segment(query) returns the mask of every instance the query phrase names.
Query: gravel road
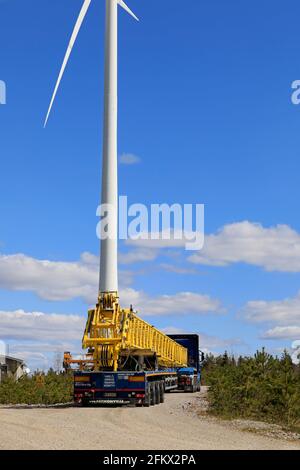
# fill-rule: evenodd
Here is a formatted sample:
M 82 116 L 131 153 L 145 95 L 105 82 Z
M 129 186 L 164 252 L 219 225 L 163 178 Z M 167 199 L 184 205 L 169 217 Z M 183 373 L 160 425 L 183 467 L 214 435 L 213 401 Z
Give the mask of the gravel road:
M 234 428 L 230 424 L 216 421 L 204 416 L 200 419 L 190 411 L 194 404 L 201 402 L 198 394 L 193 394 L 172 393 L 167 395 L 165 403 L 161 405 L 149 408 L 75 408 L 53 409 L 8 409 L 0 408 L 0 449 L 70 449 L 121 450 L 134 449 L 159 450 L 244 449 L 252 450 L 257 449 L 291 449 L 300 450 L 300 442 L 272 438 Z

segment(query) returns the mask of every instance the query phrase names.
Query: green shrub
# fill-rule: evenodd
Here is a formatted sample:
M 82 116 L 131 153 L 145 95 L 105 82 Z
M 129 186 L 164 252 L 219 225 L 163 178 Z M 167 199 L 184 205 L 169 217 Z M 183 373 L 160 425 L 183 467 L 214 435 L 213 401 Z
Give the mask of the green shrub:
M 281 358 L 276 358 L 266 353 L 264 349 L 257 352 L 254 357 L 240 357 L 237 361 L 226 354 L 219 357 L 207 356 L 203 371 L 203 380 L 209 387 L 209 398 L 210 412 L 214 414 L 229 418 L 248 418 L 262 420 L 281 424 L 289 428 L 300 430 L 300 367 L 292 364 L 291 358 L 286 351 Z
M 72 375 L 67 374 L 57 374 L 51 370 L 46 374 L 36 374 L 31 377 L 29 376 L 24 376 L 17 382 L 16 382 L 9 378 L 4 380 L 0 385 L 0 404 L 42 404 L 49 405 L 59 403 L 66 403 L 73 400 L 72 393 L 72 386 L 73 382 Z

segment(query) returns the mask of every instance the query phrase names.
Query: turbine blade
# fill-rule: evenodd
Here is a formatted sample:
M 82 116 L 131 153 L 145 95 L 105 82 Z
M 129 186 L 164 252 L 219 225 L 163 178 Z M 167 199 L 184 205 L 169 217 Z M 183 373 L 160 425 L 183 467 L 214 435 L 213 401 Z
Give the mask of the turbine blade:
M 139 21 L 139 19 L 126 4 L 123 0 L 118 0 L 119 5 L 129 14 L 136 20 Z
M 45 121 L 44 127 L 46 127 L 52 107 L 58 91 L 59 86 L 61 81 L 66 67 L 73 48 L 75 42 L 77 38 L 78 34 L 87 12 L 91 2 L 91 0 L 84 0 L 84 2 L 80 12 L 73 31 L 71 37 L 65 56 L 63 62 L 56 84 L 50 104 Z

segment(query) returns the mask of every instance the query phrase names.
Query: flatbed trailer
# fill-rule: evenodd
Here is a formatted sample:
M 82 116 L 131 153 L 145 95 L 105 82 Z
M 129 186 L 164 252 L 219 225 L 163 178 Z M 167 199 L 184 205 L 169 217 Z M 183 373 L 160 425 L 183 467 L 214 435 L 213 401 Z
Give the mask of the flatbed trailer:
M 177 390 L 195 392 L 200 390 L 200 383 L 201 377 L 198 345 L 199 339 L 197 335 L 177 335 L 177 339 L 172 336 L 176 341 L 180 342 L 184 341 L 189 353 L 189 367 L 142 371 L 74 371 L 74 402 L 81 406 L 94 405 L 122 405 L 145 406 L 147 407 L 163 403 L 165 398 L 165 393 Z
M 167 370 L 163 371 L 135 372 L 130 371 L 118 372 L 76 372 L 74 375 L 74 402 L 81 405 L 96 404 L 127 404 L 145 406 L 150 406 L 163 403 L 165 393 L 178 388 L 178 375 L 176 370 Z

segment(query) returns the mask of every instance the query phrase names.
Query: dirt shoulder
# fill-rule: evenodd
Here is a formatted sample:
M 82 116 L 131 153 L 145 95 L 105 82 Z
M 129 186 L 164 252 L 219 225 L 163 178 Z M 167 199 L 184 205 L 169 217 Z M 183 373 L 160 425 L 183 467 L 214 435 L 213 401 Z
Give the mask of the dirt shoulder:
M 283 429 L 283 427 L 279 425 L 247 419 L 236 419 L 230 420 L 222 419 L 209 415 L 208 412 L 207 387 L 202 387 L 202 391 L 192 400 L 185 405 L 186 412 L 199 419 L 204 421 L 218 424 L 228 428 L 234 429 L 246 432 L 250 432 L 265 437 L 284 441 L 288 441 L 300 445 L 300 434 Z
M 110 450 L 136 449 L 157 450 L 188 450 L 247 449 L 251 450 L 260 449 L 289 449 L 300 450 L 300 441 L 293 436 L 285 436 L 270 432 L 269 428 L 249 431 L 249 422 L 228 422 L 209 417 L 206 413 L 205 388 L 202 393 L 192 394 L 173 393 L 166 396 L 166 402 L 162 405 L 149 408 L 73 408 L 51 409 L 0 409 L 0 449 L 77 449 Z

